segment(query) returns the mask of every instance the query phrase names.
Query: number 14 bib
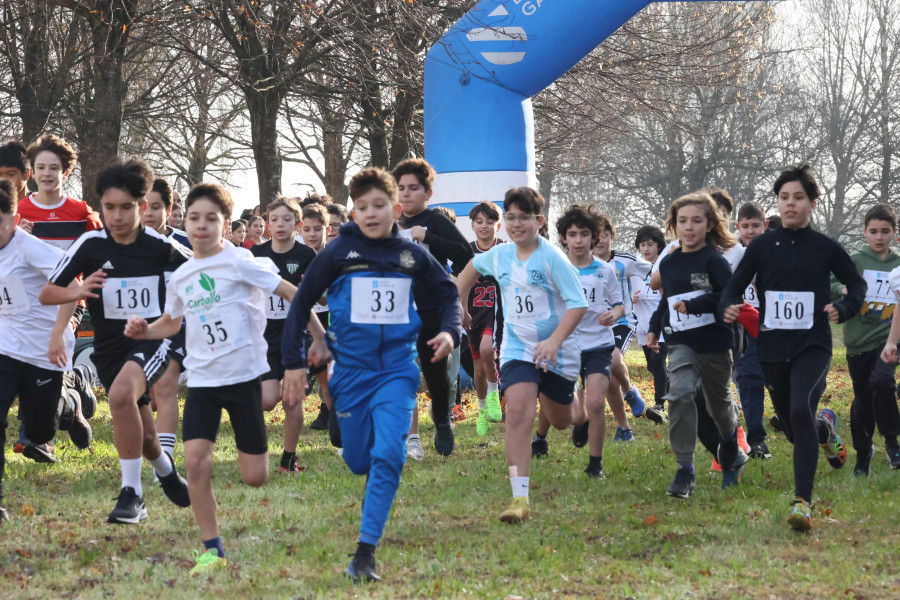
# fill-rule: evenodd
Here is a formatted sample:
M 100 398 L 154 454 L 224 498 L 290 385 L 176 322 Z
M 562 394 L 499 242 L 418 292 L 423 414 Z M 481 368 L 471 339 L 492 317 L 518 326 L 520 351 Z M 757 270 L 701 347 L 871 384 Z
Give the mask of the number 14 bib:
M 352 281 L 351 296 L 351 322 L 361 324 L 375 324 L 384 325 L 409 323 L 410 291 L 412 280 L 405 278 L 354 277 Z

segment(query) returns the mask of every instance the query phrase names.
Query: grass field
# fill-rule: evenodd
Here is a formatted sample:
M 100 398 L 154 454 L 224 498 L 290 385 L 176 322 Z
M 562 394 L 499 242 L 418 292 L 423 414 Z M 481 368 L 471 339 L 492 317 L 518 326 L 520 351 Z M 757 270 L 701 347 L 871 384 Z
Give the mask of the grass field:
M 229 565 L 211 576 L 190 577 L 191 553 L 202 546 L 190 511 L 169 504 L 144 468 L 145 499 L 151 516 L 140 526 L 115 526 L 104 523 L 118 489 L 119 472 L 107 406 L 100 403 L 93 454 L 75 450 L 64 433 L 58 437 L 56 466 L 37 465 L 7 451 L 6 502 L 13 520 L 0 528 L 0 598 L 586 598 L 900 598 L 900 503 L 897 492 L 900 473 L 888 470 L 881 437 L 875 438 L 879 451 L 870 479 L 854 478 L 852 450 L 846 468 L 834 472 L 821 457 L 815 492 L 814 530 L 809 534 L 792 533 L 785 522 L 792 493 L 791 447 L 780 434 L 770 436 L 773 460 L 751 462 L 740 487 L 721 490 L 718 476 L 708 472 L 709 455 L 698 449 L 698 489 L 688 502 L 665 497 L 675 469 L 665 430 L 643 419 L 635 420 L 636 444 L 608 444 L 604 456 L 605 481 L 592 481 L 582 474 L 588 451 L 574 449 L 567 433 L 550 432 L 550 457 L 532 467 L 531 483 L 532 520 L 522 526 L 505 526 L 496 519 L 509 500 L 501 425 L 478 439 L 473 417 L 456 425 L 458 451 L 448 459 L 437 458 L 430 443 L 431 424 L 423 424 L 426 461 L 408 464 L 377 557 L 382 583 L 358 588 L 342 577 L 357 534 L 364 479 L 351 475 L 322 432 L 305 432 L 301 440 L 301 473 L 291 477 L 276 471 L 281 442 L 281 413 L 268 414 L 273 473 L 267 485 L 255 490 L 240 484 L 230 425 L 222 427 L 214 477 Z M 850 386 L 842 350 L 837 352 L 823 404 L 837 410 L 846 442 Z M 648 396 L 653 386 L 645 369 L 632 366 L 634 380 Z M 466 396 L 470 415 L 474 415 L 474 397 Z M 317 403 L 310 398 L 307 407 L 310 420 Z M 632 351 L 629 363 L 643 363 Z

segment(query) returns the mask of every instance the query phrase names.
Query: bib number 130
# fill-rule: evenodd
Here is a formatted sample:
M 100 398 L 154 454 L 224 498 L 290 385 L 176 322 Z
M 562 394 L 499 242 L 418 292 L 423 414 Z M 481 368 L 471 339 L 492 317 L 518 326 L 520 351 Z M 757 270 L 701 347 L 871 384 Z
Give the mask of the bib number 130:
M 352 281 L 351 308 L 351 322 L 363 324 L 404 324 L 409 323 L 409 311 L 411 280 L 403 278 L 356 277 Z

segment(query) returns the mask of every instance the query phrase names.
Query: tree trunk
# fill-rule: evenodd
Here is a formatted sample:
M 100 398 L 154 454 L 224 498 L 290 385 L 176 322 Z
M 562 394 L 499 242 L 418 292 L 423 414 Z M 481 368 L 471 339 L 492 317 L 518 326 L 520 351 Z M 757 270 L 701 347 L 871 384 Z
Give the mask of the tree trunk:
M 323 136 L 324 178 L 326 193 L 330 195 L 335 203 L 346 206 L 348 199 L 348 190 L 345 182 L 348 160 L 343 151 L 344 131 L 347 119 L 339 118 L 327 120 Z
M 251 125 L 251 142 L 256 165 L 261 212 L 264 213 L 268 204 L 277 198 L 281 192 L 282 166 L 282 158 L 277 142 L 277 118 L 283 95 L 275 88 L 263 91 L 244 89 Z

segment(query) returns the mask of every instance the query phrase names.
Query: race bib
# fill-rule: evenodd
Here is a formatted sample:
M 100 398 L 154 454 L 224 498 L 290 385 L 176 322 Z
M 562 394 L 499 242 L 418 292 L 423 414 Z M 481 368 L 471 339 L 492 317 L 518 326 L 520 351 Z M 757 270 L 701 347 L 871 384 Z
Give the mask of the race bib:
M 265 305 L 266 318 L 273 320 L 283 320 L 287 318 L 287 314 L 290 307 L 290 303 L 279 296 L 275 294 L 271 294 L 266 298 Z
M 760 305 L 759 299 L 755 285 L 752 282 L 745 290 L 743 297 L 746 302 L 752 306 L 758 309 Z
M 598 294 L 601 301 L 603 300 L 602 293 L 599 294 L 596 288 L 597 278 L 592 275 L 587 276 L 580 276 L 582 288 L 589 306 L 594 306 L 597 302 Z
M 126 320 L 132 315 L 146 319 L 153 318 L 161 316 L 159 297 L 159 276 L 147 276 L 131 278 L 107 278 L 102 291 L 102 295 L 105 318 Z
M 412 280 L 405 278 L 354 277 L 352 281 L 351 308 L 351 322 L 361 324 L 409 324 L 410 290 Z
M 186 313 L 186 338 L 188 354 L 192 354 L 203 359 L 211 359 L 219 357 L 247 344 L 249 328 L 243 313 L 239 308 L 232 306 L 225 306 L 197 314 L 190 312 Z
M 766 314 L 764 322 L 765 327 L 771 329 L 807 330 L 812 328 L 814 317 L 814 292 L 782 291 L 766 291 L 765 295 L 766 307 Z
M 504 301 L 508 307 L 503 315 L 508 319 L 517 322 L 533 322 L 545 320 L 550 317 L 550 310 L 546 292 L 539 286 L 527 286 L 517 287 L 513 286 L 506 288 L 504 295 Z
M 713 313 L 690 314 L 683 314 L 677 311 L 673 308 L 675 303 L 692 299 L 708 293 L 702 290 L 697 290 L 692 292 L 678 295 L 668 298 L 669 310 L 669 318 L 670 326 L 673 331 L 684 331 L 694 329 L 715 323 L 715 317 Z
M 30 309 L 30 303 L 24 286 L 20 278 L 16 276 L 11 276 L 5 279 L 0 279 L 0 316 L 14 315 L 26 312 Z
M 891 289 L 890 282 L 890 272 L 871 270 L 866 269 L 863 273 L 863 277 L 867 284 L 867 289 L 865 301 L 869 303 L 883 303 L 889 305 L 896 303 L 894 294 Z

